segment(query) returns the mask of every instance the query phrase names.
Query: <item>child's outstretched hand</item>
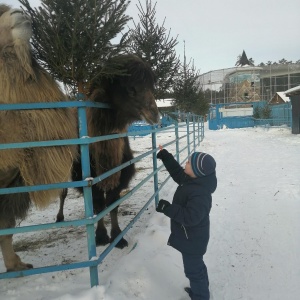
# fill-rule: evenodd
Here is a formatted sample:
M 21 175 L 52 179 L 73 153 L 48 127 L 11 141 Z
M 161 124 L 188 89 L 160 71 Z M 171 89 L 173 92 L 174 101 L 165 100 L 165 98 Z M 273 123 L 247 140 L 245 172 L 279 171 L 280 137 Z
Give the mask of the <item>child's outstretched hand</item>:
M 157 158 L 159 159 L 163 159 L 165 156 L 167 152 L 168 154 L 168 151 L 164 149 L 163 149 L 162 145 L 159 145 L 159 149 L 161 150 L 157 153 Z

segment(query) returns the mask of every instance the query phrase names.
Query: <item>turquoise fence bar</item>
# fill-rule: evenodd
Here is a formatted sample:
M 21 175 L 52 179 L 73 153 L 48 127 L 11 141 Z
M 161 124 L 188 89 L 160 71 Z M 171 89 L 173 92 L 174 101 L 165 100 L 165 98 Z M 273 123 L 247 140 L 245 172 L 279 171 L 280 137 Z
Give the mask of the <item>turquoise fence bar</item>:
M 153 170 L 156 170 L 157 168 L 157 161 L 156 152 L 152 152 Z M 152 149 L 157 149 L 156 138 L 156 133 L 154 132 L 152 132 Z M 157 190 L 158 184 L 158 176 L 156 172 L 153 176 L 154 178 L 154 190 Z M 157 206 L 159 199 L 159 194 L 157 193 L 155 197 L 155 205 Z M 153 128 L 154 129 L 155 129 L 154 125 Z
M 179 148 L 179 134 L 178 125 L 178 121 L 176 124 L 177 126 L 175 126 L 175 131 L 176 147 L 176 158 L 179 163 L 180 163 Z
M 83 180 L 74 182 L 60 182 L 46 185 L 28 186 L 13 188 L 0 188 L 0 194 L 18 193 L 49 189 L 82 187 L 84 191 L 83 195 L 85 211 L 85 217 L 81 219 L 56 223 L 50 223 L 13 228 L 9 228 L 0 230 L 0 235 L 22 233 L 74 226 L 85 226 L 87 233 L 87 241 L 88 257 L 86 261 L 76 262 L 68 264 L 49 266 L 20 271 L 0 273 L 0 279 L 15 278 L 25 276 L 82 268 L 89 268 L 90 274 L 90 285 L 94 286 L 99 284 L 98 271 L 98 266 L 105 258 L 119 241 L 130 229 L 133 225 L 140 217 L 150 204 L 157 203 L 159 198 L 159 192 L 170 178 L 170 175 L 162 182 L 158 184 L 158 173 L 164 166 L 157 166 L 156 154 L 158 149 L 156 143 L 156 135 L 162 131 L 170 131 L 174 132 L 174 139 L 162 146 L 166 147 L 172 144 L 176 144 L 176 150 L 175 157 L 179 161 L 180 153 L 187 150 L 189 154 L 182 158 L 182 162 L 188 159 L 192 147 L 195 152 L 197 144 L 199 146 L 204 137 L 204 127 L 203 118 L 201 117 L 188 114 L 186 122 L 178 122 L 175 114 L 173 121 L 163 128 L 148 125 L 140 130 L 133 129 L 126 133 L 101 136 L 90 138 L 87 132 L 86 107 L 109 109 L 107 104 L 96 103 L 89 101 L 82 101 L 82 95 L 78 94 L 77 101 L 53 103 L 7 104 L 0 104 L 0 110 L 39 109 L 62 108 L 74 107 L 78 108 L 79 135 L 78 139 L 47 141 L 26 142 L 22 143 L 0 144 L 0 150 L 21 148 L 59 146 L 62 145 L 80 145 Z M 89 145 L 96 142 L 118 138 L 126 136 L 136 136 L 141 135 L 146 135 L 151 134 L 152 142 L 152 149 L 117 167 L 104 173 L 91 179 L 90 175 Z M 108 177 L 124 168 L 130 164 L 135 163 L 151 155 L 152 156 L 153 164 L 152 172 L 145 177 L 133 188 L 129 192 L 96 216 L 93 215 L 93 209 L 91 187 L 98 182 Z M 153 193 L 139 212 L 113 242 L 108 246 L 97 256 L 94 234 L 94 226 L 98 221 L 142 187 L 142 186 L 150 180 L 154 181 Z M 182 129 L 186 134 L 178 136 Z

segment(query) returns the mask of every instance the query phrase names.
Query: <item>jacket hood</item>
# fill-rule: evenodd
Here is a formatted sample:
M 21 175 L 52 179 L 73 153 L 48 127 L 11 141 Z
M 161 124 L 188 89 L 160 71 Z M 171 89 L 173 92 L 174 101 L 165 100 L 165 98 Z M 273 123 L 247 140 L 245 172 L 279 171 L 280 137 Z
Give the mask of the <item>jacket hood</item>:
M 217 181 L 216 172 L 215 172 L 211 174 L 206 176 L 198 177 L 191 180 L 194 182 L 200 185 L 209 191 L 211 194 L 214 193 L 217 187 Z

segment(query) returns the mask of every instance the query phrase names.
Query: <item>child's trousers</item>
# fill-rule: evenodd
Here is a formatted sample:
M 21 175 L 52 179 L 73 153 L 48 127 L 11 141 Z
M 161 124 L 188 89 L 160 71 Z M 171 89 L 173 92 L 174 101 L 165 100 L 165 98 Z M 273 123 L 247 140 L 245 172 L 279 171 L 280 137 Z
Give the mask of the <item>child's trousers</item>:
M 203 260 L 203 255 L 191 255 L 182 253 L 183 258 L 184 270 L 186 276 L 189 280 L 192 294 L 191 297 L 192 300 L 209 300 L 210 296 L 209 295 L 209 282 L 206 265 Z

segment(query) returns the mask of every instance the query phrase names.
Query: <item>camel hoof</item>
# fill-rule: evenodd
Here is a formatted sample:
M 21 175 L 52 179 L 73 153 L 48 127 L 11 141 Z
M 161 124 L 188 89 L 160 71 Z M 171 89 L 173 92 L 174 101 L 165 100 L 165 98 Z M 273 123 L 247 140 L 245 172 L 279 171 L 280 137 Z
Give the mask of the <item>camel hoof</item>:
M 57 222 L 63 222 L 64 220 L 64 216 L 57 216 L 56 221 Z
M 96 236 L 95 238 L 96 242 L 96 246 L 103 246 L 109 244 L 110 240 L 108 236 L 108 235 L 104 236 Z
M 128 242 L 123 238 L 114 246 L 119 249 L 124 249 L 122 248 L 128 247 Z
M 21 271 L 31 269 L 33 268 L 33 265 L 32 264 L 28 264 L 20 262 L 16 267 L 7 269 L 7 272 L 17 271 Z

